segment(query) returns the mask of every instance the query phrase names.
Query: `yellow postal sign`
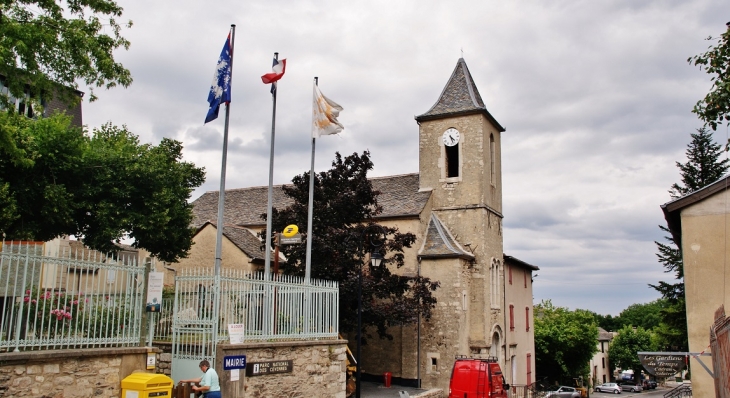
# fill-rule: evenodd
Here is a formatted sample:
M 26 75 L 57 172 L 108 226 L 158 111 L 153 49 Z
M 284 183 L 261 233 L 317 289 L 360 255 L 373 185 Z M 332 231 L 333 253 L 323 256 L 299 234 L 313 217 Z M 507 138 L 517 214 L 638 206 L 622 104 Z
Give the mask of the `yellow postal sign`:
M 297 225 L 291 224 L 286 227 L 282 233 L 283 236 L 287 238 L 293 237 L 298 233 L 298 229 Z

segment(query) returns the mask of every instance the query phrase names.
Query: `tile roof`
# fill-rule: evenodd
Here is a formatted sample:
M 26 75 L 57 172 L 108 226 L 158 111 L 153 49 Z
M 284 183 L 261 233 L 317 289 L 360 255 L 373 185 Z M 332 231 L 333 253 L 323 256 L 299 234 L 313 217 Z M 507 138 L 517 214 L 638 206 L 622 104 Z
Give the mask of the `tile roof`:
M 444 117 L 468 114 L 481 113 L 485 115 L 498 129 L 501 132 L 505 130 L 488 111 L 484 103 L 472 78 L 464 59 L 460 58 L 450 78 L 436 103 L 425 113 L 416 117 L 416 121 L 430 120 Z
M 471 260 L 475 259 L 474 255 L 464 250 L 454 238 L 448 229 L 433 212 L 427 228 L 425 239 L 418 254 L 419 258 L 461 258 Z
M 614 336 L 614 332 L 609 332 L 604 329 L 600 327 L 598 327 L 598 340 L 601 341 L 608 341 L 612 340 Z
M 504 254 L 504 259 L 506 263 L 508 263 L 522 267 L 529 270 L 539 270 L 539 267 L 533 265 L 525 262 L 514 257 Z
M 384 211 L 375 218 L 385 218 L 415 216 L 420 214 L 430 197 L 431 191 L 419 192 L 419 175 L 416 173 L 383 177 L 370 178 L 374 190 L 381 191 L 378 200 Z M 268 198 L 268 186 L 259 187 L 243 188 L 226 190 L 224 210 L 224 225 L 249 226 L 260 226 L 266 224 L 260 215 L 265 214 Z M 213 222 L 217 219 L 218 191 L 208 191 L 193 202 L 193 225 L 198 229 L 207 222 Z M 281 209 L 293 204 L 293 200 L 285 195 L 281 185 L 273 186 L 273 207 Z

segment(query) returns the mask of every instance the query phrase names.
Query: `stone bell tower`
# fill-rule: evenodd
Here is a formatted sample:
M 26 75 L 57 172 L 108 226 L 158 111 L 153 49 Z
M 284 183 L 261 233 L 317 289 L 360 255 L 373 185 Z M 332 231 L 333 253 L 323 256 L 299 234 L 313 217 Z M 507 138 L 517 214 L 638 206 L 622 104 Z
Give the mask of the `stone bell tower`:
M 504 367 L 506 354 L 505 340 L 504 263 L 502 225 L 501 134 L 505 130 L 487 110 L 463 58 L 458 60 L 455 69 L 435 104 L 425 113 L 415 117 L 419 127 L 419 187 L 421 191 L 431 191 L 432 208 L 424 245 L 419 253 L 424 275 L 441 281 L 438 296 L 438 301 L 450 303 L 434 319 L 430 334 L 450 335 L 450 341 L 442 345 L 434 344 L 430 349 L 426 338 L 426 351 L 439 356 L 444 365 L 438 377 L 423 379 L 427 383 L 441 385 L 448 382 L 448 375 L 443 374 L 453 363 L 453 355 L 494 356 Z M 427 358 L 426 366 L 439 361 Z

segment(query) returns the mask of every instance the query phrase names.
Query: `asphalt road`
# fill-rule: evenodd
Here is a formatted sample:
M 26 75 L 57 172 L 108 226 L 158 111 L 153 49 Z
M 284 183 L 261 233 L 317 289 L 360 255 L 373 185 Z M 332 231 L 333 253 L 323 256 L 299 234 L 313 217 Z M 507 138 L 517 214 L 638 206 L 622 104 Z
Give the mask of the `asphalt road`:
M 670 390 L 670 388 L 664 387 L 657 387 L 656 389 L 639 392 L 631 393 L 633 392 L 623 392 L 620 394 L 616 394 L 605 392 L 594 392 L 596 391 L 590 393 L 591 398 L 606 398 L 611 397 L 618 398 L 637 397 L 635 398 L 644 397 L 658 397 L 662 396 Z

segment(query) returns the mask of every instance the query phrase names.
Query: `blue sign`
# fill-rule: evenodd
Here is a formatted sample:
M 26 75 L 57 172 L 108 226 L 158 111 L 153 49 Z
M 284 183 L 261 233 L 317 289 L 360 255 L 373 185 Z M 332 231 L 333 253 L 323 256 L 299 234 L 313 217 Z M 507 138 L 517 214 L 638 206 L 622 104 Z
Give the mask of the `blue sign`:
M 246 369 L 246 355 L 240 355 L 238 356 L 225 356 L 223 362 L 224 370 L 241 369 Z

